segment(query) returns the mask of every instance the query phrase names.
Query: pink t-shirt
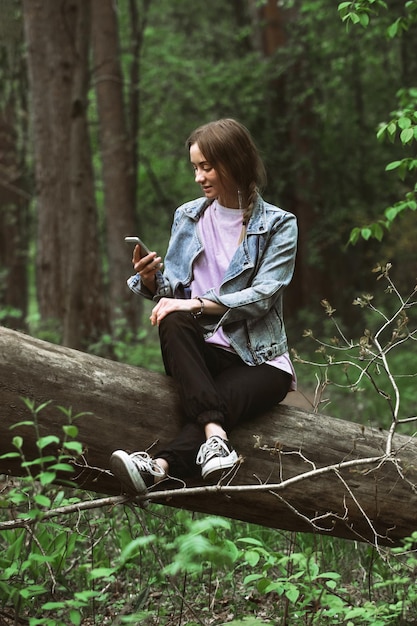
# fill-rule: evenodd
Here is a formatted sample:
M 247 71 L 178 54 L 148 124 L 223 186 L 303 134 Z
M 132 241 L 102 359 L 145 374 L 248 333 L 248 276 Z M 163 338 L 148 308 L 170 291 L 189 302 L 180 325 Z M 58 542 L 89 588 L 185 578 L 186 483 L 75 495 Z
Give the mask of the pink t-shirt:
M 237 248 L 242 228 L 243 211 L 239 209 L 232 209 L 221 206 L 216 199 L 205 211 L 198 224 L 199 236 L 204 248 L 202 252 L 194 263 L 193 270 L 194 277 L 191 286 L 191 297 L 200 296 L 212 288 L 218 290 L 226 271 Z M 296 375 L 289 354 L 287 352 L 279 356 L 267 362 L 267 363 L 291 374 L 293 378 L 291 388 L 296 390 Z M 233 350 L 221 326 L 211 337 L 206 340 L 208 342 L 224 349 L 233 351 Z

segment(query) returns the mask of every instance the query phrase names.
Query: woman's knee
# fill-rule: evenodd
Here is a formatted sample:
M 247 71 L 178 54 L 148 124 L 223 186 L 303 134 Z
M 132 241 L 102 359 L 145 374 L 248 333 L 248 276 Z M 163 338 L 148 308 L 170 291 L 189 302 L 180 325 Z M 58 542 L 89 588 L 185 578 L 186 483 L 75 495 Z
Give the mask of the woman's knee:
M 192 316 L 188 313 L 183 311 L 174 311 L 165 316 L 159 324 L 159 331 L 160 333 L 173 328 L 177 328 L 189 326 L 193 320 Z

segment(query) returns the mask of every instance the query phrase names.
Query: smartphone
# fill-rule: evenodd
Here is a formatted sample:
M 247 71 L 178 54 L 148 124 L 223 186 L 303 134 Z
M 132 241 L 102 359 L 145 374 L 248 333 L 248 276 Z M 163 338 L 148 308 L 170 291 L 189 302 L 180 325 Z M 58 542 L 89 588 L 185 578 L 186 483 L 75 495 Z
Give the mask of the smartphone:
M 136 236 L 131 236 L 133 237 L 127 236 L 129 237 L 125 237 L 125 241 L 129 243 L 131 243 L 135 245 L 140 245 L 142 252 L 146 255 L 150 253 L 149 249 L 140 238 Z

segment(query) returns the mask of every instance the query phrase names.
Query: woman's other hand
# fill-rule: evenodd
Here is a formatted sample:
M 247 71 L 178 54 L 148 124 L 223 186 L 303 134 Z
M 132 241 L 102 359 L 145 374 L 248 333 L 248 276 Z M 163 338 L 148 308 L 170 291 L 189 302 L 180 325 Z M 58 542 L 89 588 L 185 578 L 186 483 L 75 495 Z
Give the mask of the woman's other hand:
M 189 299 L 165 298 L 161 298 L 157 304 L 152 310 L 150 318 L 152 325 L 159 325 L 163 318 L 165 317 L 170 313 L 176 311 L 182 311 L 189 312 L 190 314 L 198 312 L 201 308 L 201 302 L 195 298 Z

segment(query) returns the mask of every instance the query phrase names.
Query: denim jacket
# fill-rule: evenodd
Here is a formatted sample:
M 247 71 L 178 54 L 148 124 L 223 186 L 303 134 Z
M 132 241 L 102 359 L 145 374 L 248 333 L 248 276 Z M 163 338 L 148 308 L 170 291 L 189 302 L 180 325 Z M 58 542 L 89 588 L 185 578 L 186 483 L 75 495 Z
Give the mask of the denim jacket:
M 291 280 L 294 270 L 297 241 L 297 223 L 294 215 L 268 203 L 259 196 L 248 224 L 246 236 L 235 252 L 218 291 L 211 289 L 200 296 L 226 306 L 228 310 L 220 316 L 204 315 L 198 318 L 204 329 L 207 338 L 221 325 L 231 345 L 244 362 L 251 365 L 261 364 L 278 356 L 287 351 L 287 341 L 283 317 L 283 291 Z M 193 264 L 203 247 L 198 235 L 197 222 L 210 202 L 203 197 L 180 206 L 175 212 L 169 245 L 164 261 L 164 271 L 156 274 L 156 291 L 154 295 L 143 285 L 138 274 L 128 279 L 128 285 L 132 291 L 149 299 L 158 300 L 162 297 L 189 298 L 193 271 Z

